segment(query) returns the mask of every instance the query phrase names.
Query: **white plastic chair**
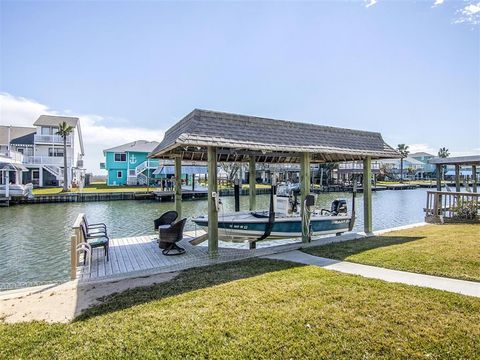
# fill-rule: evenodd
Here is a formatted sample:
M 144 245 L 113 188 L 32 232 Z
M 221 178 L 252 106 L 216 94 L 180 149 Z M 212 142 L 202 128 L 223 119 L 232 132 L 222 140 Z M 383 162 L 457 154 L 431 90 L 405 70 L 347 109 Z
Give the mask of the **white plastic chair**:
M 84 259 L 87 260 L 88 260 L 88 274 L 90 274 L 91 270 L 92 253 L 92 249 L 90 245 L 88 243 L 84 242 L 81 243 L 77 245 L 76 249 L 77 255 L 81 250 L 84 254 Z

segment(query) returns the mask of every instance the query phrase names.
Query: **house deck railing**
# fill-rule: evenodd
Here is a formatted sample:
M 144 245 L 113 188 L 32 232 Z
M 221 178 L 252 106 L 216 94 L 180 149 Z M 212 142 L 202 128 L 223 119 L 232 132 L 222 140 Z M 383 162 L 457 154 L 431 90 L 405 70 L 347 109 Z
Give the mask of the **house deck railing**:
M 31 164 L 46 165 L 50 165 L 63 166 L 64 161 L 63 157 L 45 156 L 25 156 L 23 160 L 24 165 L 25 164 Z M 67 161 L 67 165 L 71 167 L 71 161 L 68 157 Z
M 425 214 L 425 221 L 431 223 L 458 222 L 478 222 L 480 219 L 480 193 L 456 192 L 428 191 L 427 196 L 426 207 L 424 208 Z
M 349 162 L 345 163 L 340 163 L 338 164 L 338 168 L 341 170 L 363 170 L 363 163 L 352 163 Z M 371 167 L 372 170 L 379 170 L 381 164 L 372 162 Z
M 36 134 L 35 133 L 34 138 L 35 143 L 57 144 L 63 144 L 63 137 L 59 135 L 48 135 Z M 72 136 L 68 134 L 67 139 L 67 144 L 71 144 L 72 140 Z

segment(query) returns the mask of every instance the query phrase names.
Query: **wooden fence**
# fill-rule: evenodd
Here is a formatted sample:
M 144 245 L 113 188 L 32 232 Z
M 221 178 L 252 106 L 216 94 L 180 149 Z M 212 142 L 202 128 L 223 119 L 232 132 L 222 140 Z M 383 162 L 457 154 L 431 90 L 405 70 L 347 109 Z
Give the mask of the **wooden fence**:
M 431 223 L 458 222 L 479 222 L 480 218 L 480 193 L 456 192 L 428 191 L 425 210 L 425 221 Z

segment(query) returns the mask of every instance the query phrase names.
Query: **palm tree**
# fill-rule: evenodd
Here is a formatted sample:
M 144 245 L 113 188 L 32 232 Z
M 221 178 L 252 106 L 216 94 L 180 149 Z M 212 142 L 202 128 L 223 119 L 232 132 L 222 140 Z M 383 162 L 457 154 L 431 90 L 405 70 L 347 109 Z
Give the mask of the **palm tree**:
M 443 147 L 439 149 L 438 153 L 438 157 L 442 158 L 446 158 L 450 156 L 449 150 L 445 147 Z M 442 167 L 442 180 L 444 180 L 446 166 L 444 164 Z
M 438 152 L 438 156 L 441 158 L 446 158 L 450 156 L 449 150 L 445 147 L 441 147 L 443 148 L 440 148 Z
M 67 157 L 67 137 L 72 133 L 74 128 L 73 127 L 69 125 L 64 121 L 65 122 L 63 122 L 59 124 L 59 128 L 56 134 L 61 136 L 63 139 L 64 150 L 63 153 L 64 160 L 63 179 L 63 191 L 66 192 L 68 191 L 68 183 L 67 179 L 68 179 Z
M 409 146 L 404 144 L 400 144 L 396 147 L 399 152 L 401 156 L 400 169 L 400 182 L 403 183 L 403 159 L 407 157 L 409 153 L 409 149 L 408 151 Z

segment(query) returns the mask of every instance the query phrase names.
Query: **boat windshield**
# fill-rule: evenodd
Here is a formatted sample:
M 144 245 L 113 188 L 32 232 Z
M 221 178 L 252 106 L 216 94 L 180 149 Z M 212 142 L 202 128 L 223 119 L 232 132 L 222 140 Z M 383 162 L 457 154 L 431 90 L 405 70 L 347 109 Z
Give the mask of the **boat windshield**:
M 299 184 L 295 183 L 282 183 L 278 185 L 277 188 L 276 192 L 277 196 L 289 196 L 293 193 L 292 192 L 296 190 L 299 191 L 300 187 L 299 188 Z

